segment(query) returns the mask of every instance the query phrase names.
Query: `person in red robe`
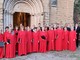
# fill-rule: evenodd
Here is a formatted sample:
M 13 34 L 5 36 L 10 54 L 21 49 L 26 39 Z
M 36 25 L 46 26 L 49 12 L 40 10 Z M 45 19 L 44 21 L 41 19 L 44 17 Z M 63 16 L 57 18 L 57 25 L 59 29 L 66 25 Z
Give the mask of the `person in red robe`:
M 49 52 L 50 50 L 54 50 L 54 31 L 52 27 L 49 27 L 48 34 L 48 48 Z
M 39 44 L 38 45 L 39 41 L 39 32 L 37 31 L 37 27 L 36 27 L 32 30 L 34 31 L 33 34 L 33 52 L 38 52 Z
M 27 46 L 26 48 L 27 43 L 26 32 L 25 33 L 24 28 L 23 25 L 20 29 L 20 31 L 18 33 L 18 39 L 17 37 L 18 41 L 17 39 L 18 43 L 18 55 L 20 56 L 28 54 L 27 53 Z
M 37 30 L 40 35 L 41 28 L 43 27 L 37 27 Z
M 68 46 L 69 38 L 69 30 L 68 32 L 67 27 L 64 27 L 64 34 L 63 32 L 64 36 L 63 45 L 63 50 L 68 50 Z
M 0 47 L 0 58 L 3 58 L 4 56 L 4 47 Z M 0 32 L 0 42 L 4 42 L 2 31 L 1 29 Z
M 57 33 L 56 38 L 56 51 L 62 51 L 64 49 L 62 48 L 63 42 L 62 44 L 63 40 L 63 37 L 64 39 L 63 34 L 63 30 L 60 25 L 57 30 L 57 31 L 56 35 Z
M 19 29 L 18 31 L 18 26 L 16 26 L 14 30 L 16 41 L 17 44 L 17 39 L 18 33 Z
M 15 44 L 14 40 L 15 40 L 12 36 L 11 31 L 9 31 L 9 27 L 6 27 L 6 31 L 4 33 L 4 40 L 6 44 L 5 45 L 5 49 L 6 47 L 5 52 L 5 57 L 7 58 L 11 58 L 15 57 L 15 51 L 14 42 Z
M 16 53 L 15 55 L 16 50 L 15 46 L 16 48 L 16 45 L 15 34 L 13 29 L 12 28 L 10 35 L 11 44 L 10 42 L 11 46 L 11 49 L 10 47 L 11 51 L 10 53 L 11 57 L 11 58 L 15 57 Z
M 56 50 L 56 41 L 57 31 L 57 27 L 58 26 L 54 25 L 54 50 Z
M 75 32 L 73 27 L 71 27 L 71 30 L 69 34 L 69 50 L 72 51 L 76 51 L 76 30 Z
M 29 26 L 28 25 L 26 33 L 27 39 L 27 52 L 30 53 L 32 52 L 32 32 Z
M 18 31 L 18 26 L 16 26 L 14 30 L 15 38 L 15 52 L 19 51 L 18 50 L 18 43 L 17 39 L 18 33 L 19 29 Z
M 40 45 L 40 52 L 44 52 L 43 53 L 47 51 L 47 47 L 46 49 L 47 45 L 47 33 L 44 28 L 43 26 L 42 28 L 42 32 L 41 30 L 39 35 Z

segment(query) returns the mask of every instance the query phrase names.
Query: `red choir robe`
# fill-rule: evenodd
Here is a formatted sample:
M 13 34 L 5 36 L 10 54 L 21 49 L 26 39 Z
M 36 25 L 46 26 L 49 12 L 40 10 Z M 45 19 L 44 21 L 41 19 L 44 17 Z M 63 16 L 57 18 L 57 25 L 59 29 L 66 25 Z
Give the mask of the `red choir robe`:
M 46 40 L 47 38 L 46 43 L 46 47 L 47 45 L 46 51 L 48 51 L 48 30 L 45 31 L 46 35 Z
M 39 35 L 41 30 L 36 31 L 38 32 L 38 36 Z
M 28 54 L 27 53 L 27 40 L 26 36 L 27 38 L 26 33 L 25 31 L 19 31 L 18 34 L 18 41 L 17 39 L 18 43 L 18 54 L 19 56 L 24 55 Z
M 4 54 L 4 47 L 0 47 L 0 58 L 3 58 Z M 0 42 L 4 42 L 3 38 L 3 34 L 0 34 Z
M 54 50 L 54 30 L 48 30 L 48 48 L 49 52 L 50 50 Z
M 40 44 L 40 50 L 39 48 L 40 52 L 44 52 L 43 53 L 47 51 L 47 47 L 46 49 L 47 45 L 47 32 L 43 31 L 45 32 L 41 31 L 40 32 L 39 36 Z M 45 39 L 42 39 L 42 36 L 45 36 Z
M 54 29 L 54 50 L 56 50 L 56 39 L 57 33 L 57 29 Z
M 40 49 L 40 40 L 39 38 L 38 47 L 38 53 Z M 41 30 L 38 30 L 38 38 L 40 35 Z
M 69 36 L 69 50 L 71 51 L 75 51 L 76 49 L 76 31 L 70 31 Z
M 30 31 L 26 31 L 27 43 L 27 52 L 30 53 L 32 52 L 32 32 Z
M 15 38 L 15 40 L 16 38 L 15 43 L 19 42 L 17 40 L 18 33 L 18 30 L 14 30 Z
M 35 32 L 33 32 L 33 52 L 38 52 L 39 44 L 38 45 L 39 41 L 39 32 L 37 31 Z
M 69 31 L 64 31 L 63 35 L 64 34 L 63 46 L 63 50 L 68 50 L 68 46 L 69 38 Z
M 13 33 L 15 32 L 11 33 L 10 39 L 11 39 L 12 48 L 10 49 L 14 49 L 12 51 L 12 56 L 15 57 L 16 49 L 16 44 L 15 33 Z
M 4 34 L 4 41 L 6 42 L 5 49 L 6 47 L 5 54 L 6 52 L 5 57 L 7 58 L 11 58 L 15 57 L 15 45 L 14 47 L 15 42 L 13 41 L 15 41 L 14 37 L 15 36 L 10 33 L 6 31 Z
M 63 37 L 64 39 L 63 34 L 63 30 L 61 29 L 57 29 L 57 31 L 56 35 L 57 33 L 56 38 L 56 50 L 58 51 L 62 51 L 63 49 L 62 44 L 63 46 Z
M 18 43 L 17 38 L 18 34 L 18 30 L 14 30 L 15 36 L 15 44 L 16 42 L 15 47 L 16 45 L 15 50 L 17 53 L 18 49 Z

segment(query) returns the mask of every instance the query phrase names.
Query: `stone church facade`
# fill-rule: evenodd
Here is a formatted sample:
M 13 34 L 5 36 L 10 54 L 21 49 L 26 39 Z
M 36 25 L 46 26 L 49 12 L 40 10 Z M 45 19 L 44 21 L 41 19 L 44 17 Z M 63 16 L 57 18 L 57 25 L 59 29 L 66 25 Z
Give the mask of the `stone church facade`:
M 30 20 L 30 26 L 36 25 L 37 27 L 39 22 L 40 24 L 41 22 L 41 25 L 45 24 L 48 25 L 54 23 L 60 23 L 61 22 L 64 26 L 65 23 L 69 23 L 73 24 L 74 23 L 73 19 L 74 5 L 74 0 L 0 0 L 0 28 L 3 29 L 7 26 L 11 27 L 12 29 L 14 24 L 13 23 L 14 19 L 13 21 L 13 14 L 16 12 L 20 12 L 29 13 L 31 17 L 30 18 L 31 22 Z

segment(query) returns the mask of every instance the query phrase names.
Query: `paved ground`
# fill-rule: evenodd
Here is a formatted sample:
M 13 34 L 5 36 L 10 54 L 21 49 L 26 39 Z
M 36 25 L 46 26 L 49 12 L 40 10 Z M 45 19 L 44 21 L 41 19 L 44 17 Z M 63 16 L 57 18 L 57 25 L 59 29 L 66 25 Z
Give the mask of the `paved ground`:
M 52 51 L 45 53 L 35 53 L 29 54 L 25 56 L 18 56 L 14 58 L 10 59 L 5 59 L 7 58 L 1 59 L 0 60 L 80 60 L 80 48 L 78 48 L 77 51 L 73 52 L 69 51 L 64 51 L 60 52 Z

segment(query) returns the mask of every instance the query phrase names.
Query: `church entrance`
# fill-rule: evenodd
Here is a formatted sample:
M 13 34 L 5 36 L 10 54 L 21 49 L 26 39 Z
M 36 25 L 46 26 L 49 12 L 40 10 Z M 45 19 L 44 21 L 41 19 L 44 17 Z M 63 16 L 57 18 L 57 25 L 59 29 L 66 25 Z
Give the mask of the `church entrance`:
M 43 26 L 44 16 L 44 12 L 42 2 L 39 0 L 35 0 L 31 1 L 33 0 L 26 1 L 28 0 L 23 1 L 25 0 L 8 0 L 4 1 L 4 8 L 3 12 L 4 10 L 3 15 L 3 21 L 4 19 L 3 24 L 4 25 L 3 28 L 5 32 L 5 27 L 8 26 L 9 26 L 10 29 L 12 29 L 17 25 L 18 27 L 21 23 L 25 26 L 31 26 L 32 28 L 33 25 L 38 26 L 38 23 L 41 23 L 41 26 Z
M 19 12 L 15 12 L 13 15 L 13 27 L 18 26 L 19 27 L 22 22 L 23 26 L 26 26 L 24 27 L 29 26 L 30 26 L 31 22 L 31 17 L 29 13 Z

